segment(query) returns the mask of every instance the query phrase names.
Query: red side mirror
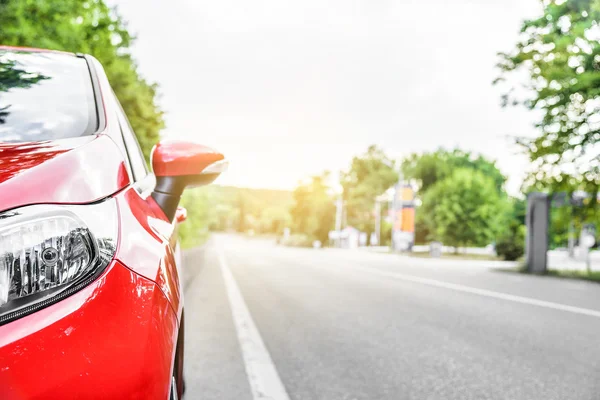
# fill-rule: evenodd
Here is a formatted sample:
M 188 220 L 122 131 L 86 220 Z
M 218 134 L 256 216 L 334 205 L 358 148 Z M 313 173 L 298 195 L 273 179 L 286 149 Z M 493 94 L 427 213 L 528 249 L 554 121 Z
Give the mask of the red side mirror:
M 173 176 L 183 176 L 206 175 L 205 170 L 210 166 L 217 163 L 222 164 L 225 160 L 224 155 L 208 147 L 198 144 L 190 142 L 161 142 L 153 147 L 151 157 L 153 170 L 156 177 Z M 214 171 L 218 173 L 223 171 Z
M 202 186 L 210 183 L 226 170 L 228 164 L 223 154 L 205 146 L 190 142 L 161 142 L 152 149 L 151 157 L 152 165 L 156 179 L 156 187 L 151 195 L 162 209 L 169 220 L 173 220 L 183 191 L 186 187 Z

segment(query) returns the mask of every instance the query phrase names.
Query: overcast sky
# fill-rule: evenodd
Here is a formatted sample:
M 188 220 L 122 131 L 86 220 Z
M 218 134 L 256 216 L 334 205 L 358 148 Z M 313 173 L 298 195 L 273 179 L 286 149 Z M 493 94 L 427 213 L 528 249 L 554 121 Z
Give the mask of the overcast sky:
M 218 181 L 222 184 L 254 187 L 293 188 L 300 179 L 327 169 L 335 171 L 346 167 L 353 156 L 373 143 L 380 145 L 393 157 L 398 158 L 411 152 L 456 147 L 479 152 L 497 161 L 502 171 L 510 177 L 509 188 L 514 194 L 527 167 L 526 157 L 516 155 L 517 148 L 510 145 L 510 136 L 534 134 L 533 116 L 521 109 L 501 109 L 499 90 L 490 84 L 497 75 L 495 67 L 497 51 L 509 51 L 514 45 L 522 19 L 537 15 L 540 11 L 539 0 L 252 0 L 112 0 L 138 37 L 133 50 L 144 77 L 160 84 L 161 103 L 167 114 L 166 136 L 194 140 L 221 150 L 231 161 L 230 171 Z

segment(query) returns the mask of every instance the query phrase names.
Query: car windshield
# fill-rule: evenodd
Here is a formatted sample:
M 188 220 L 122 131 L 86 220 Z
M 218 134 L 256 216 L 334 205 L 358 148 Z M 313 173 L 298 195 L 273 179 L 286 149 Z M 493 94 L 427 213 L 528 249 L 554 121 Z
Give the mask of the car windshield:
M 92 86 L 87 62 L 82 58 L 67 54 L 48 52 L 28 52 L 5 50 L 0 50 L 0 142 L 42 141 L 74 137 L 92 133 L 97 129 L 97 119 Z

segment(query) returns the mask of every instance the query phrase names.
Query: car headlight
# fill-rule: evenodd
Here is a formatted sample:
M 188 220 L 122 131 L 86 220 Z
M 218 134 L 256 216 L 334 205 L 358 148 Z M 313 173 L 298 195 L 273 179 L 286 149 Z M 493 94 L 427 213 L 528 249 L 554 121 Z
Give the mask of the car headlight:
M 54 205 L 40 205 L 28 206 L 0 213 L 0 324 L 8 322 L 53 303 L 69 295 L 82 288 L 98 277 L 114 256 L 117 240 L 118 228 L 117 207 L 114 198 L 97 204 L 68 206 Z

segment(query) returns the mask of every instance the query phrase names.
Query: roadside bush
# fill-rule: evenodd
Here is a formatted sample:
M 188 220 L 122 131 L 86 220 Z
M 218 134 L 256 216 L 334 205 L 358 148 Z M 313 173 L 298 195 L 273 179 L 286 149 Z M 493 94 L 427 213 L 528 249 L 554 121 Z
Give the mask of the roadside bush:
M 212 224 L 216 219 L 216 215 L 212 212 L 214 201 L 211 196 L 211 192 L 207 191 L 202 189 L 197 189 L 187 190 L 182 197 L 181 205 L 187 209 L 187 220 L 183 223 L 178 225 L 178 231 L 181 245 L 183 249 L 199 246 L 207 240 L 209 236 L 208 226 Z
M 286 239 L 281 238 L 279 243 L 285 246 L 294 247 L 312 247 L 313 245 L 314 238 L 309 237 L 308 235 L 302 234 L 292 234 Z
M 511 226 L 508 232 L 499 238 L 496 243 L 496 251 L 497 255 L 508 261 L 515 261 L 524 255 L 525 237 L 525 226 Z

